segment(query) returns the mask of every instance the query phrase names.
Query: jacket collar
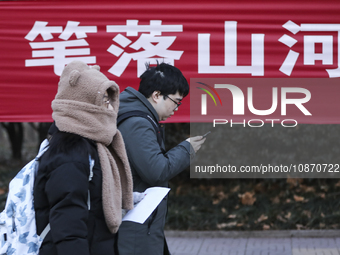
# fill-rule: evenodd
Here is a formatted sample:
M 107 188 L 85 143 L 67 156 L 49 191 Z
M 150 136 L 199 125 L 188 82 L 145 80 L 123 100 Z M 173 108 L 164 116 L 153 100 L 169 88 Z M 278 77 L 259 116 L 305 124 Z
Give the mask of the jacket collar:
M 138 91 L 131 87 L 128 87 L 124 90 L 127 92 L 134 95 L 135 96 L 140 100 L 153 116 L 152 116 L 159 124 L 159 119 L 158 115 L 156 111 L 149 101 L 147 100 L 145 96 Z

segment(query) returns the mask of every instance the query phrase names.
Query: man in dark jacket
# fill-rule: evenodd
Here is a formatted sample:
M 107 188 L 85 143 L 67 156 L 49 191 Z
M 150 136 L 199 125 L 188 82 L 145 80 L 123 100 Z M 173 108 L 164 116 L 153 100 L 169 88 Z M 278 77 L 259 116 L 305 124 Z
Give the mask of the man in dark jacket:
M 133 179 L 133 189 L 137 192 L 143 192 L 148 188 L 157 186 L 160 187 L 168 187 L 168 181 L 188 167 L 196 152 L 206 140 L 201 136 L 189 138 L 167 152 L 165 150 L 163 138 L 160 143 L 158 132 L 154 125 L 158 126 L 160 134 L 164 133 L 159 125 L 159 121 L 163 121 L 170 117 L 178 110 L 182 100 L 189 92 L 189 85 L 179 69 L 173 66 L 163 63 L 151 68 L 149 66 L 143 75 L 142 73 L 139 91 L 129 87 L 120 94 L 120 106 L 118 116 L 118 123 L 120 116 L 132 111 L 140 111 L 147 114 L 147 118 L 135 116 L 130 117 L 121 122 L 118 127 L 123 136 L 132 173 Z M 144 224 L 141 224 L 129 221 L 123 221 L 118 232 L 118 249 L 120 255 L 133 254 L 150 255 L 169 254 L 164 235 L 164 228 L 167 209 L 167 198 L 166 196 Z

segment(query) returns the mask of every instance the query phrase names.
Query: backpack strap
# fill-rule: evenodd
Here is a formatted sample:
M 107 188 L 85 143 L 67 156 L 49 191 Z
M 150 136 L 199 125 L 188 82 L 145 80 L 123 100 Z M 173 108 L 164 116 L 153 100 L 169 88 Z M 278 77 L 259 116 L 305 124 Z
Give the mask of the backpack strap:
M 44 229 L 40 235 L 40 237 L 43 241 L 44 240 L 46 236 L 49 232 L 51 228 L 50 227 L 50 223 L 48 223 L 46 227 Z
M 135 110 L 137 111 L 130 111 L 118 116 L 117 121 L 117 126 L 119 126 L 122 122 L 131 117 L 141 117 L 146 119 L 151 123 L 154 128 L 156 132 L 157 138 L 158 143 L 164 155 L 165 151 L 162 147 L 163 135 L 162 129 L 158 123 L 148 114 L 142 111 Z
M 93 169 L 95 162 L 92 158 L 90 154 L 89 156 L 90 170 L 89 178 L 89 182 L 92 181 L 93 175 Z M 91 208 L 90 190 L 89 188 L 88 190 L 88 201 L 87 199 L 88 210 L 92 209 Z

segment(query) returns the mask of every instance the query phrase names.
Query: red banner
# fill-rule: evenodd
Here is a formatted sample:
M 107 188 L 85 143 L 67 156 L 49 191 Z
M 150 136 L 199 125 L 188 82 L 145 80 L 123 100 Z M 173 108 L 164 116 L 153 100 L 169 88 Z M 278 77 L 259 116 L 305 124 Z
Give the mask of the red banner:
M 81 60 L 91 65 L 97 64 L 108 78 L 117 82 L 122 91 L 128 86 L 138 88 L 139 76 L 145 69 L 145 63 L 165 62 L 175 65 L 184 73 L 188 81 L 192 78 L 283 78 L 280 87 L 291 87 L 290 80 L 295 78 L 292 86 L 307 90 L 312 94 L 305 109 L 317 109 L 318 115 L 307 116 L 303 122 L 308 123 L 339 123 L 337 116 L 340 109 L 337 97 L 340 93 L 340 88 L 334 80 L 340 77 L 339 59 L 340 14 L 340 2 L 330 0 L 320 1 L 225 1 L 207 1 L 203 3 L 195 1 L 132 1 L 120 3 L 113 1 L 71 2 L 0 2 L 0 122 L 51 122 L 51 102 L 55 95 L 60 74 L 64 66 L 72 60 Z M 189 96 L 183 102 L 181 109 L 167 122 L 190 122 Z M 296 78 L 323 78 L 325 84 L 309 85 L 309 83 L 296 84 Z M 272 85 L 265 88 L 261 97 L 272 99 Z M 255 89 L 253 101 L 258 103 Z M 326 111 L 327 118 L 323 119 L 321 114 Z M 191 90 L 196 89 L 196 84 L 191 84 Z M 332 107 L 327 106 L 327 102 L 332 102 Z M 288 108 L 286 118 L 290 118 Z M 281 98 L 278 93 L 278 106 Z

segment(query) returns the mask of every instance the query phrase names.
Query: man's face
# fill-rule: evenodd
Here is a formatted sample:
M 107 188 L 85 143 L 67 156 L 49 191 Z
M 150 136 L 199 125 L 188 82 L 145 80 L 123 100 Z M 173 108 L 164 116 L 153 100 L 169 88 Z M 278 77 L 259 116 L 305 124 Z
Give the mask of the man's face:
M 164 97 L 163 95 L 160 95 L 159 98 L 157 105 L 155 108 L 157 113 L 158 113 L 159 119 L 160 121 L 164 121 L 168 118 L 170 117 L 177 111 L 183 97 L 177 92 L 176 94 L 170 94 Z

